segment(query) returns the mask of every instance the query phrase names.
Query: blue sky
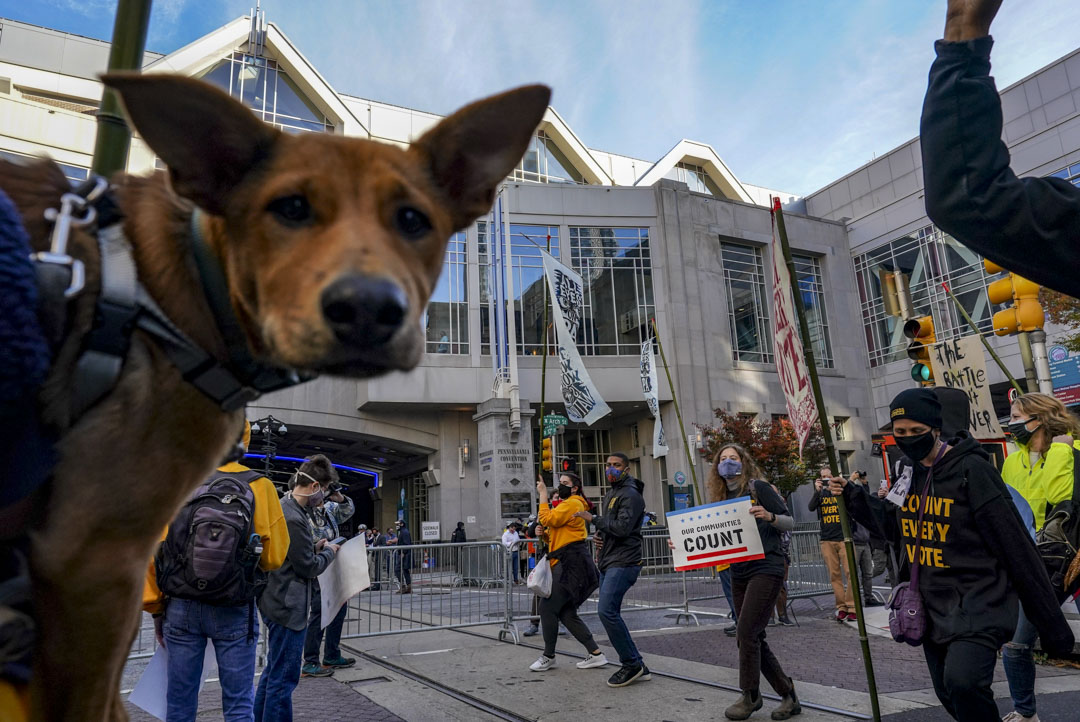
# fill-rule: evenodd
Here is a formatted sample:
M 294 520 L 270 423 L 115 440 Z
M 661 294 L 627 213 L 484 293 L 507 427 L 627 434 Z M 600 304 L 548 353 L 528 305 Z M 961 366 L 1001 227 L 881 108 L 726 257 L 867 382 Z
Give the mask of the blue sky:
M 338 91 L 443 114 L 480 96 L 526 82 L 542 81 L 554 86 L 554 106 L 588 146 L 650 160 L 658 159 L 683 137 L 711 144 L 740 180 L 798 194 L 809 193 L 915 136 L 934 40 L 941 36 L 946 0 L 780 0 L 768 3 L 737 0 L 326 0 L 265 0 L 262 7 Z M 1080 3 L 1075 0 L 1006 0 L 995 24 L 994 74 L 1002 88 L 1080 46 Z M 169 53 L 249 10 L 252 0 L 155 0 L 147 49 Z M 111 34 L 114 0 L 0 0 L 0 15 L 106 40 Z

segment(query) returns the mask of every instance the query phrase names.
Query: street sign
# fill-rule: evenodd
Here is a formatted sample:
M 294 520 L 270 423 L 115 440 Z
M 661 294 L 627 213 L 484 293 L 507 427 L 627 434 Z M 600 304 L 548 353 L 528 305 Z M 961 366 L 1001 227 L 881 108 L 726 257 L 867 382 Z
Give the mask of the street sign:
M 427 521 L 422 522 L 421 537 L 421 541 L 439 541 L 440 537 L 440 522 L 436 521 Z
M 565 426 L 568 422 L 568 418 L 564 415 L 553 413 L 549 413 L 543 417 L 543 424 L 552 426 L 561 425 Z
M 681 471 L 677 471 L 674 475 L 674 479 L 675 485 L 681 487 L 685 486 L 687 482 L 687 478 L 685 473 Z

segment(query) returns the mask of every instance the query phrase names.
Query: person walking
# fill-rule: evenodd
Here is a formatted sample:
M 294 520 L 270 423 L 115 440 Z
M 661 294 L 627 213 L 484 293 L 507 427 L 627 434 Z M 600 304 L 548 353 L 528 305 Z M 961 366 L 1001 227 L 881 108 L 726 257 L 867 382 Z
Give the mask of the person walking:
M 829 494 L 825 486 L 832 474 L 828 467 L 820 467 L 820 477 L 813 482 L 815 490 L 808 503 L 808 510 L 817 512 L 820 525 L 820 547 L 823 559 L 829 574 L 836 607 L 836 622 L 857 621 L 857 614 L 854 602 L 853 585 L 847 576 L 846 561 L 841 520 L 839 514 L 839 508 L 835 497 Z
M 624 453 L 614 453 L 607 458 L 606 478 L 610 486 L 602 505 L 603 515 L 595 515 L 586 510 L 576 511 L 574 516 L 595 524 L 599 547 L 597 564 L 600 572 L 598 614 L 612 645 L 619 654 L 621 666 L 606 683 L 612 687 L 623 687 L 638 681 L 651 680 L 651 674 L 634 643 L 621 614 L 621 608 L 624 597 L 637 580 L 643 564 L 641 522 L 645 507 L 642 492 L 644 484 L 629 474 L 629 459 Z
M 281 508 L 288 527 L 290 541 L 286 558 L 280 568 L 271 572 L 258 604 L 268 634 L 267 663 L 263 670 L 255 696 L 254 722 L 292 722 L 292 693 L 300 679 L 304 645 L 313 591 L 313 582 L 334 560 L 339 547 L 322 539 L 316 541 L 312 532 L 311 510 L 322 502 L 325 491 L 321 483 L 308 476 L 299 476 L 291 494 L 281 499 Z
M 902 505 L 890 510 L 883 533 L 906 549 L 899 574 L 903 581 L 911 578 L 911 557 L 919 546 L 918 590 L 925 612 L 926 629 L 922 637 L 922 647 L 936 695 L 949 715 L 963 722 L 983 722 L 999 717 L 991 687 L 998 650 L 1014 637 L 1021 601 L 1026 615 L 1038 630 L 1045 650 L 1052 655 L 1072 651 L 1074 640 L 1039 556 L 1001 478 L 978 441 L 962 430 L 951 440 L 941 439 L 942 405 L 932 391 L 920 388 L 903 391 L 890 403 L 890 420 L 895 443 L 912 463 L 911 481 Z M 864 489 L 839 476 L 830 479 L 830 493 L 843 495 L 853 518 L 868 526 L 876 524 Z
M 1008 429 L 1018 449 L 1006 458 L 1001 471 L 1003 480 L 1023 498 L 1032 513 L 1035 531 L 1041 529 L 1050 511 L 1057 503 L 1073 498 L 1076 453 L 1071 444 L 1055 442 L 1055 437 L 1066 437 L 1077 433 L 1080 423 L 1056 397 L 1038 393 L 1020 395 L 1012 404 Z M 1038 720 L 1035 693 L 1035 667 L 1031 649 L 1039 633 L 1021 605 L 1015 633 L 1002 649 L 1002 660 L 1008 681 L 1014 710 L 1002 719 L 1012 722 Z M 1064 590 L 1055 590 L 1063 599 Z
M 548 490 L 542 476 L 538 477 L 537 486 L 539 501 L 538 522 L 548 530 L 548 544 L 547 559 L 551 565 L 552 579 L 551 594 L 546 598 L 540 598 L 538 604 L 544 643 L 544 652 L 529 668 L 534 671 L 547 671 L 555 666 L 555 649 L 561 622 L 586 649 L 586 657 L 575 666 L 580 669 L 603 667 L 608 663 L 588 628 L 578 615 L 577 609 L 599 587 L 599 575 L 586 543 L 588 535 L 586 522 L 575 514 L 587 510 L 588 504 L 583 495 L 580 478 L 574 473 L 561 473 L 557 487 L 560 504 L 554 508 L 550 507 Z

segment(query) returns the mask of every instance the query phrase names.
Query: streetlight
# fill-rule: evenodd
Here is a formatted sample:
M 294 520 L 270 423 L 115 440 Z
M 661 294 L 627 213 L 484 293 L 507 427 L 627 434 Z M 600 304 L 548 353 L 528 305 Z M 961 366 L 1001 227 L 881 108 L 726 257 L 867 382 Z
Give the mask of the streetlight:
M 264 476 L 269 479 L 271 461 L 275 454 L 277 445 L 274 440 L 274 436 L 282 437 L 287 434 L 287 426 L 271 415 L 252 422 L 251 427 L 252 436 L 256 437 L 261 434 L 263 438 L 262 447 L 264 459 Z

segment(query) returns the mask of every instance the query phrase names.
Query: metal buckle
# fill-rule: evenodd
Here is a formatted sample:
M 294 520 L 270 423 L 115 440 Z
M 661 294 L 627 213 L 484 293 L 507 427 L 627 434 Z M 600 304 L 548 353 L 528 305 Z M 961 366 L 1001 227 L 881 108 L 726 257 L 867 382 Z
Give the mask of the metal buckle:
M 44 218 L 53 224 L 49 251 L 33 253 L 30 257 L 34 262 L 70 267 L 70 280 L 64 292 L 65 298 L 70 298 L 78 294 L 85 286 L 85 269 L 82 261 L 73 258 L 66 253 L 71 228 L 88 226 L 96 220 L 97 214 L 91 203 L 102 195 L 108 189 L 108 183 L 104 178 L 96 177 L 94 186 L 87 192 L 85 197 L 76 193 L 66 193 L 61 196 L 60 209 L 50 208 L 45 210 Z

